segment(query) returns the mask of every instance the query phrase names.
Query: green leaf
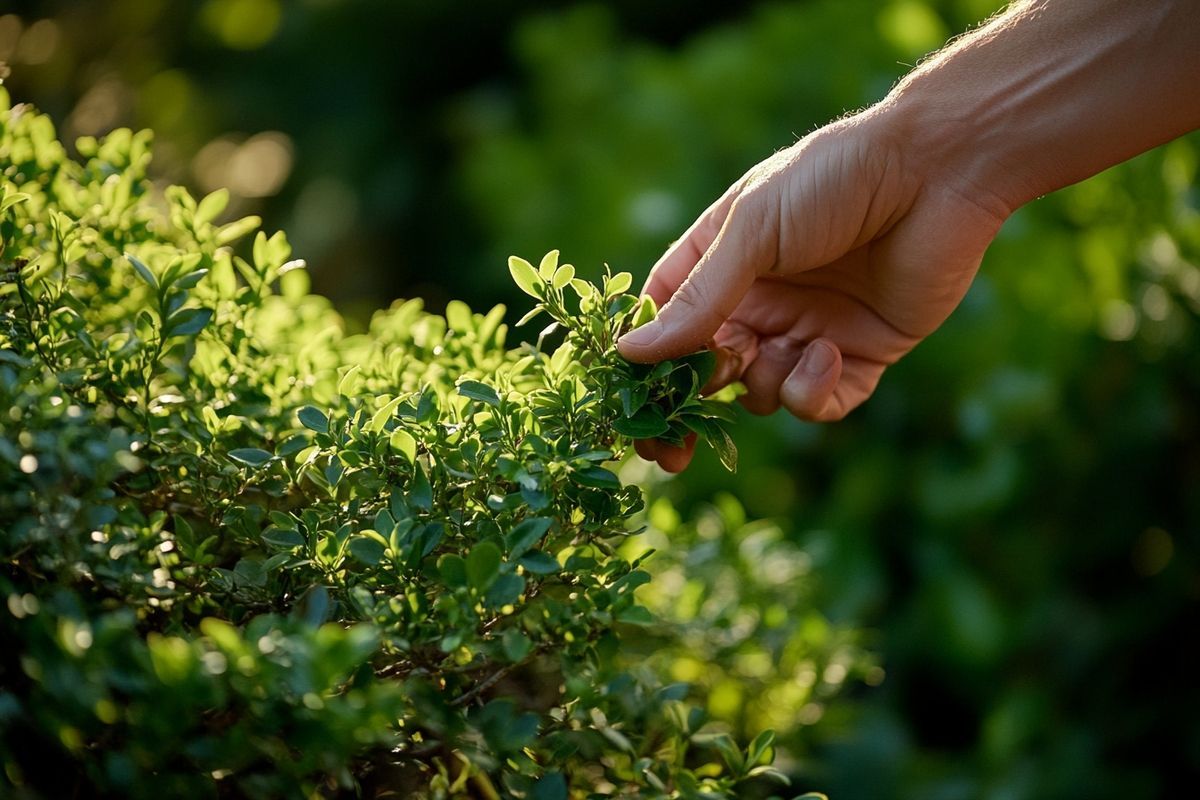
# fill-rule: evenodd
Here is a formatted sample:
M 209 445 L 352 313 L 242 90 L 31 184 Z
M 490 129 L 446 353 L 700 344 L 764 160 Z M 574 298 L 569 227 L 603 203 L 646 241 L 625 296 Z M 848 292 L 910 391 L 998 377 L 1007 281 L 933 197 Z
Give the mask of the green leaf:
M 529 795 L 530 800 L 568 800 L 568 788 L 565 778 L 561 773 L 551 772 L 542 777 L 534 786 Z
M 411 505 L 419 509 L 427 511 L 431 510 L 433 503 L 432 488 L 428 478 L 422 468 L 418 466 L 415 470 L 408 488 L 408 498 Z
M 520 556 L 542 539 L 551 526 L 553 520 L 545 517 L 533 517 L 523 521 L 513 528 L 506 536 L 506 543 L 512 558 L 516 558 Z
M 449 553 L 439 557 L 437 564 L 438 571 L 444 582 L 452 588 L 461 588 L 468 586 L 468 579 L 466 562 L 460 555 Z
M 521 327 L 533 319 L 538 315 L 544 312 L 544 309 L 540 306 L 536 306 L 528 312 L 516 323 L 516 327 Z
M 389 443 L 392 448 L 402 454 L 411 465 L 416 462 L 417 443 L 412 434 L 401 428 L 396 428 L 391 434 L 389 438 Z
M 216 233 L 216 245 L 225 245 L 257 229 L 261 224 L 261 217 L 251 215 L 222 226 Z
M 657 306 L 653 298 L 649 295 L 643 295 L 640 299 L 637 307 L 630 320 L 630 328 L 632 329 L 640 327 L 653 319 L 657 316 Z
M 775 732 L 769 729 L 763 731 L 756 736 L 747 749 L 747 764 L 754 766 L 762 762 L 765 756 L 769 755 L 769 751 L 775 740 Z
M 473 400 L 483 402 L 491 406 L 495 407 L 499 406 L 500 402 L 499 396 L 493 388 L 481 382 L 470 380 L 463 380 L 456 385 L 457 392 L 461 395 Z
M 756 777 L 764 775 L 770 777 L 783 784 L 789 786 L 791 785 L 791 779 L 784 773 L 772 766 L 767 765 L 763 765 L 751 769 L 747 774 L 748 777 Z M 826 794 L 815 792 L 811 792 L 794 798 L 794 800 L 829 800 Z
M 697 375 L 697 386 L 702 387 L 706 385 L 716 370 L 717 362 L 716 354 L 710 350 L 703 350 L 680 359 L 678 363 L 688 365 Z
M 542 296 L 540 291 L 546 285 L 537 272 L 529 262 L 516 256 L 511 256 L 508 263 L 511 275 L 517 286 L 528 295 L 540 300 Z
M 501 635 L 501 645 L 507 659 L 514 664 L 523 660 L 533 649 L 533 644 L 527 636 L 516 628 L 510 628 Z
M 568 264 L 558 268 L 553 275 L 552 284 L 553 288 L 557 289 L 561 289 L 567 286 L 574 278 L 575 274 L 575 270 L 573 266 Z
M 404 398 L 399 396 L 392 399 L 378 410 L 372 417 L 367 427 L 372 432 L 378 433 L 383 430 L 387 422 L 392 416 L 399 405 Z
M 466 559 L 466 571 L 469 584 L 474 588 L 480 591 L 487 589 L 497 577 L 501 561 L 501 553 L 499 547 L 488 540 L 473 547 Z
M 202 225 L 210 222 L 224 211 L 228 203 L 230 195 L 227 189 L 222 188 L 211 193 L 199 202 L 194 218 L 194 223 L 197 228 Z
M 240 448 L 229 451 L 227 455 L 231 459 L 246 466 L 255 467 L 261 466 L 272 460 L 273 456 L 270 452 L 257 448 Z
M 298 420 L 304 427 L 319 433 L 328 433 L 329 421 L 326 415 L 320 410 L 312 406 L 303 406 L 297 413 Z
M 212 320 L 213 310 L 208 308 L 186 308 L 178 311 L 170 317 L 164 327 L 167 336 L 180 336 L 196 334 L 201 330 Z
M 298 531 L 290 529 L 269 528 L 262 535 L 262 539 L 269 545 L 280 548 L 290 548 L 302 545 L 304 544 L 304 538 Z
M 664 413 L 660 407 L 654 404 L 647 404 L 636 410 L 632 417 L 619 418 L 613 422 L 613 428 L 620 434 L 637 439 L 653 438 L 666 433 L 669 428 L 669 424 Z
M 127 259 L 132 265 L 139 276 L 144 282 L 157 292 L 159 288 L 159 283 L 153 272 L 141 261 L 133 255 L 126 253 L 125 255 Z
M 632 285 L 632 275 L 627 272 L 618 272 L 608 280 L 605 287 L 607 296 L 610 297 L 626 292 Z
M 496 608 L 515 603 L 525 589 L 525 577 L 511 573 L 506 573 L 498 577 L 485 594 L 484 601 L 486 605 Z M 468 561 L 468 570 L 470 566 Z
M 528 572 L 535 574 L 552 574 L 560 570 L 560 565 L 558 561 L 549 554 L 539 551 L 531 551 L 526 553 L 519 559 L 518 563 Z
M 637 605 L 632 605 L 620 611 L 616 616 L 616 619 L 621 622 L 641 626 L 645 626 L 653 624 L 655 619 L 649 610 L 643 606 Z
M 359 535 L 350 539 L 348 549 L 355 558 L 365 564 L 372 566 L 379 564 L 382 559 L 386 549 L 383 543 L 372 536 Z
M 208 269 L 197 269 L 182 276 L 173 283 L 172 287 L 179 290 L 185 290 L 195 287 L 203 277 L 207 275 L 209 271 Z
M 548 281 L 554 276 L 559 263 L 560 252 L 556 249 L 548 252 L 541 260 L 538 269 L 538 274 L 541 279 Z
M 620 479 L 608 469 L 593 465 L 580 469 L 576 469 L 573 474 L 579 484 L 596 488 L 621 488 Z
M 722 464 L 729 472 L 736 472 L 738 463 L 738 454 L 736 446 L 723 426 L 715 420 L 707 420 L 705 425 L 706 431 L 706 440 L 716 453 Z

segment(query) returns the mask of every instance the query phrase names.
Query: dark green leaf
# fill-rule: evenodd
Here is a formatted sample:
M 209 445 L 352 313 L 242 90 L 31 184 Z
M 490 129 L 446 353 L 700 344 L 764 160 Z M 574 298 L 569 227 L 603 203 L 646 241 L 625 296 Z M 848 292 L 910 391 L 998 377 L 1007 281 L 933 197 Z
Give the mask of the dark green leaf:
M 638 605 L 633 605 L 624 609 L 617 614 L 616 619 L 621 622 L 635 625 L 644 626 L 653 624 L 654 618 L 650 611 L 645 607 Z
M 466 572 L 469 584 L 476 589 L 481 591 L 489 587 L 496 578 L 501 562 L 501 551 L 493 542 L 482 542 L 474 547 L 467 556 L 466 563 Z
M 516 628 L 508 628 L 501 637 L 501 645 L 507 659 L 514 664 L 523 660 L 533 649 L 533 644 L 527 636 Z
M 417 466 L 408 488 L 408 499 L 411 506 L 426 511 L 431 510 L 433 503 L 432 488 L 423 468 Z
M 328 432 L 329 421 L 326 415 L 318 409 L 312 406 L 304 406 L 297 412 L 297 416 L 301 424 L 308 429 L 321 433 Z
M 757 735 L 747 749 L 747 759 L 746 763 L 751 766 L 758 765 L 768 753 L 775 740 L 775 731 L 767 729 Z
M 678 360 L 678 363 L 689 366 L 696 374 L 697 378 L 696 385 L 701 388 L 710 380 L 716 369 L 717 363 L 716 354 L 710 350 L 704 350 L 690 355 Z
M 267 463 L 273 458 L 272 454 L 264 450 L 257 448 L 240 448 L 229 451 L 228 456 L 231 459 L 246 466 L 256 467 L 261 466 Z
M 496 608 L 516 602 L 525 588 L 525 578 L 510 572 L 499 576 L 485 594 L 484 600 L 487 605 Z
M 468 585 L 468 579 L 465 560 L 457 554 L 448 553 L 438 558 L 437 567 L 440 575 L 445 583 L 452 588 L 460 588 Z
M 541 551 L 532 551 L 527 553 L 519 559 L 518 563 L 527 571 L 534 574 L 551 574 L 558 571 L 560 568 L 559 562 L 551 556 Z
M 620 434 L 637 439 L 653 438 L 667 432 L 669 424 L 661 408 L 653 404 L 648 404 L 637 409 L 633 416 L 625 418 L 619 418 L 613 422 L 613 428 Z
M 142 262 L 137 258 L 130 254 L 126 253 L 126 257 L 132 265 L 139 276 L 144 282 L 157 292 L 159 288 L 159 283 L 153 272 Z
M 208 308 L 188 308 L 179 310 L 168 319 L 164 327 L 167 336 L 176 336 L 191 335 L 197 333 L 207 325 L 213 316 L 213 310 Z
M 578 483 L 595 488 L 620 488 L 621 484 L 619 478 L 612 472 L 604 468 L 595 465 L 575 470 L 573 474 Z
M 562 774 L 555 772 L 551 772 L 542 777 L 535 785 L 529 795 L 530 800 L 567 800 L 568 792 L 566 780 Z
M 736 472 L 738 461 L 738 453 L 735 445 L 723 426 L 718 421 L 710 420 L 706 426 L 707 432 L 706 439 L 713 448 L 721 462 L 729 472 Z
M 304 538 L 299 532 L 293 529 L 268 528 L 262 535 L 263 540 L 269 545 L 280 548 L 290 548 L 302 545 L 304 544 Z
M 365 564 L 372 566 L 379 564 L 385 552 L 385 545 L 371 536 L 358 535 L 351 538 L 348 547 L 351 554 L 357 559 Z
M 523 521 L 513 528 L 506 536 L 506 543 L 511 556 L 515 558 L 519 556 L 539 542 L 549 529 L 553 521 L 549 518 L 543 517 L 533 517 Z

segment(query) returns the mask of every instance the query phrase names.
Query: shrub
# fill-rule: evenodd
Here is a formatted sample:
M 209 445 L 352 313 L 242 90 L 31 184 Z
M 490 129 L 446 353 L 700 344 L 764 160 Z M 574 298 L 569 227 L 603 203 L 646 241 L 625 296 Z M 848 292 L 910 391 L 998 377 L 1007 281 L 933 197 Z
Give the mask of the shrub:
M 689 684 L 664 684 L 658 670 L 622 655 L 622 634 L 656 621 L 634 594 L 651 576 L 624 548 L 644 499 L 614 473 L 632 437 L 702 435 L 734 466 L 723 403 L 697 397 L 714 364 L 707 352 L 645 368 L 623 362 L 612 347 L 618 333 L 654 311 L 629 293 L 629 274 L 607 275 L 599 286 L 582 281 L 551 252 L 537 267 L 514 257 L 511 274 L 552 321 L 535 344 L 507 348 L 502 306 L 482 315 L 452 301 L 441 318 L 409 300 L 377 314 L 364 334 L 351 334 L 327 301 L 307 293 L 307 275 L 282 234 L 257 233 L 245 258 L 232 246 L 259 226 L 253 217 L 217 225 L 228 196 L 220 191 L 197 201 L 179 186 L 157 191 L 146 178 L 151 135 L 122 130 L 76 143 L 83 162 L 69 160 L 48 119 L 0 94 L 0 229 L 4 282 L 0 287 L 0 590 L 8 609 L 0 612 L 0 778 L 16 796 L 359 796 L 565 798 L 569 796 L 730 797 L 753 793 L 757 775 L 775 775 L 771 731 L 742 746 L 707 718 Z

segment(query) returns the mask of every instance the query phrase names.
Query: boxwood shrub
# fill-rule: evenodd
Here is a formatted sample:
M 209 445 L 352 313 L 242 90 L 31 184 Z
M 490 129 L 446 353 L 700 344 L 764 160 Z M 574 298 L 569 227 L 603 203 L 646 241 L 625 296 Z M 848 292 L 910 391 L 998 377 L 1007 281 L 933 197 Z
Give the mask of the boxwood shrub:
M 70 158 L 47 117 L 10 101 L 0 88 L 0 595 L 0 794 L 16 797 L 604 797 L 761 797 L 786 780 L 773 766 L 774 734 L 711 724 L 695 685 L 667 682 L 662 666 L 623 651 L 623 638 L 646 629 L 663 652 L 684 647 L 671 625 L 637 601 L 651 551 L 623 546 L 644 521 L 642 490 L 622 483 L 616 472 L 632 437 L 701 435 L 731 469 L 736 463 L 722 402 L 697 396 L 714 365 L 708 353 L 644 368 L 616 356 L 614 337 L 653 314 L 620 272 L 593 286 L 551 252 L 536 265 L 514 257 L 509 270 L 548 325 L 534 343 L 508 346 L 502 306 L 480 314 L 455 301 L 438 317 L 411 300 L 375 314 L 365 332 L 353 333 L 326 300 L 313 295 L 283 233 L 266 236 L 255 217 L 220 222 L 229 197 L 223 190 L 196 201 L 183 187 L 157 188 L 147 177 L 151 135 L 123 130 L 75 144 L 80 159 Z

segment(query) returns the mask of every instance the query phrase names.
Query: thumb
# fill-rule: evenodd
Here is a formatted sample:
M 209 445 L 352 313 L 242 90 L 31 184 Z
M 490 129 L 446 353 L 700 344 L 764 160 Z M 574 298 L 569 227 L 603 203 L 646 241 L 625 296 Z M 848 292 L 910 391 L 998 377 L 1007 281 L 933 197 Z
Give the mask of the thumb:
M 649 363 L 682 356 L 702 349 L 737 307 L 757 277 L 775 263 L 777 237 L 767 219 L 761 190 L 749 190 L 734 201 L 718 235 L 688 276 L 679 286 L 654 320 L 622 336 L 618 341 L 618 349 L 623 356 L 633 362 Z

